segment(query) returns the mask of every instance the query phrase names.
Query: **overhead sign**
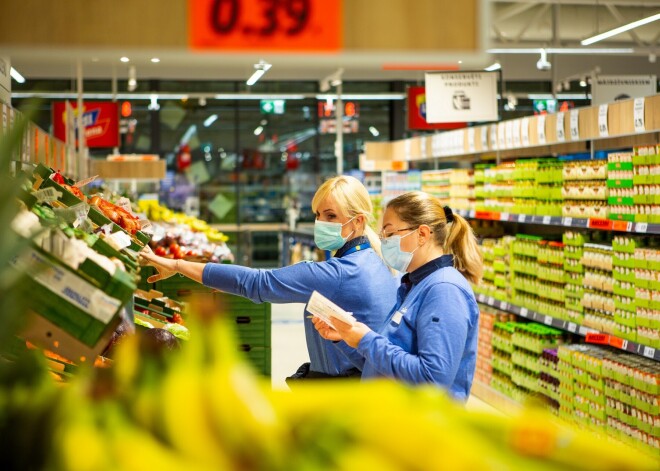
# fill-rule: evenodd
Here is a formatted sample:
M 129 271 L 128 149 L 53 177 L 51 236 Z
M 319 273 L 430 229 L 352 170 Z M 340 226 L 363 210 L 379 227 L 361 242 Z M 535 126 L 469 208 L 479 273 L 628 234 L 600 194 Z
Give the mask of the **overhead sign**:
M 657 77 L 654 75 L 623 75 L 621 76 L 597 76 L 592 82 L 592 106 L 628 99 L 644 97 L 656 94 L 656 83 Z
M 117 102 L 87 102 L 83 104 L 84 110 L 83 119 L 83 123 L 85 127 L 85 135 L 86 145 L 91 148 L 98 148 L 119 147 L 119 107 Z M 53 132 L 55 137 L 70 144 L 73 144 L 71 137 L 67 138 L 66 125 L 67 118 L 66 105 L 68 104 L 76 115 L 77 113 L 77 102 L 61 102 L 53 102 L 52 110 L 53 114 Z
M 342 0 L 281 0 L 277 1 L 249 0 L 188 0 L 189 32 L 189 44 L 193 49 L 204 50 L 227 50 L 263 52 L 268 51 L 295 52 L 338 51 L 341 46 L 342 30 Z
M 463 128 L 466 127 L 466 123 L 429 123 L 427 120 L 427 108 L 425 87 L 421 86 L 408 87 L 407 96 L 408 120 L 408 130 L 442 130 Z
M 471 122 L 494 121 L 498 120 L 497 97 L 497 84 L 498 72 L 430 72 L 425 74 L 425 82 L 427 117 L 427 122 L 434 123 Z
M 260 100 L 260 109 L 263 114 L 276 114 L 280 115 L 285 113 L 285 100 L 281 99 L 274 100 Z

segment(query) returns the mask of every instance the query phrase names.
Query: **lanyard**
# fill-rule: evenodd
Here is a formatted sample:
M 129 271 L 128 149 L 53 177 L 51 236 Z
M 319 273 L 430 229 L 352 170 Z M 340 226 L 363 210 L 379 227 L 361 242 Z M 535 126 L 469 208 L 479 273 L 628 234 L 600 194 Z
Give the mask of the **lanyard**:
M 342 257 L 361 250 L 364 250 L 371 247 L 370 243 L 369 242 L 365 242 L 365 243 L 360 244 L 353 247 L 349 249 L 345 252 L 342 255 Z

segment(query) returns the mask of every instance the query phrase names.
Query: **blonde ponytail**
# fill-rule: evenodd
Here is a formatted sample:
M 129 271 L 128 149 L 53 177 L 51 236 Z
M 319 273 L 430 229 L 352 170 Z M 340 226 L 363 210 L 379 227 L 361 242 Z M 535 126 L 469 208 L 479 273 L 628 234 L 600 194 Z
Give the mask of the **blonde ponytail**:
M 434 243 L 442 249 L 444 253 L 453 255 L 455 268 L 469 281 L 476 284 L 480 282 L 483 270 L 483 258 L 473 231 L 469 224 L 463 217 L 453 214 L 449 208 L 444 208 L 438 199 L 424 192 L 414 191 L 399 196 L 393 199 L 387 204 L 387 208 L 393 209 L 401 220 L 405 222 L 411 227 L 426 225 L 432 229 Z
M 454 214 L 453 221 L 449 224 L 447 237 L 443 248 L 445 253 L 454 255 L 454 267 L 472 283 L 477 284 L 481 281 L 483 270 L 483 258 L 472 228 L 464 218 L 458 215 Z

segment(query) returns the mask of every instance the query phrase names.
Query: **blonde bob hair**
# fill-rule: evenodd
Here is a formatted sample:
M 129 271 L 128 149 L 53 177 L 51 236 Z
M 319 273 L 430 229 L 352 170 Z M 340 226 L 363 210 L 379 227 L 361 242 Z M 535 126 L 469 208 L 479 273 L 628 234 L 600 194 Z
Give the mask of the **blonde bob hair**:
M 414 191 L 399 196 L 393 199 L 387 204 L 387 208 L 391 208 L 401 220 L 411 227 L 427 226 L 432 230 L 434 243 L 443 249 L 443 253 L 454 255 L 454 267 L 471 282 L 476 284 L 480 282 L 483 271 L 483 258 L 473 231 L 468 222 L 462 217 L 456 214 L 451 214 L 452 221 L 448 222 L 447 215 L 443 206 L 438 199 L 426 193 L 419 191 Z
M 341 175 L 329 179 L 322 184 L 316 192 L 311 202 L 312 210 L 316 213 L 318 207 L 328 196 L 332 196 L 343 216 L 349 219 L 362 214 L 365 218 L 364 234 L 368 239 L 372 248 L 381 256 L 380 239 L 370 225 L 373 221 L 373 206 L 368 192 L 362 183 L 357 179 L 351 176 Z

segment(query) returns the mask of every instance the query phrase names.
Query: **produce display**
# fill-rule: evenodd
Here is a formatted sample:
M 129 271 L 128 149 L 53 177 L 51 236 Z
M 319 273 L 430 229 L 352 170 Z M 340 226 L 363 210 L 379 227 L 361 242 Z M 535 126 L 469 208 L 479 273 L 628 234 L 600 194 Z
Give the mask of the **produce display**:
M 4 380 L 1 384 L 0 432 L 4 446 L 12 450 L 3 460 L 8 469 L 33 469 L 45 466 L 53 470 L 211 470 L 386 469 L 390 470 L 449 469 L 455 470 L 521 469 L 655 470 L 658 463 L 619 444 L 596 440 L 590 434 L 554 423 L 541 411 L 527 410 L 513 417 L 468 412 L 433 387 L 411 388 L 397 382 L 375 381 L 366 383 L 332 382 L 305 384 L 296 392 L 276 392 L 256 378 L 238 356 L 229 325 L 214 324 L 195 329 L 200 334 L 171 354 L 166 347 L 148 356 L 145 345 L 129 337 L 117 347 L 113 368 L 75 377 L 65 389 L 55 385 L 40 365 L 26 357 L 20 362 L 20 375 L 9 374 L 7 365 L 0 366 Z M 176 400 L 176 404 L 162 405 L 162 399 Z M 13 424 L 21 424 L 21 434 L 16 434 Z M 402 436 L 401 430 L 413 430 L 417 433 Z M 319 403 L 334 405 L 319 408 Z
M 422 191 L 426 192 L 440 199 L 443 205 L 448 205 L 453 209 L 470 210 L 475 208 L 475 199 L 474 178 L 473 171 L 466 169 L 447 169 L 445 170 L 436 170 L 422 171 L 421 176 L 422 182 L 421 187 Z

